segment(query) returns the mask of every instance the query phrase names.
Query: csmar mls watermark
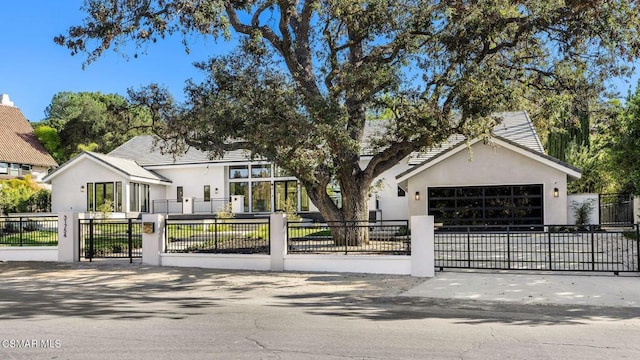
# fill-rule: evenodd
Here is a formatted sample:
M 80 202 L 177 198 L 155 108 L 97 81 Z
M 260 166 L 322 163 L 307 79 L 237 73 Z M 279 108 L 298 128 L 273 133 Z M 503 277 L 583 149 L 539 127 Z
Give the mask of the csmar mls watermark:
M 57 339 L 0 339 L 0 350 L 5 349 L 54 349 L 61 348 L 62 344 L 61 340 Z

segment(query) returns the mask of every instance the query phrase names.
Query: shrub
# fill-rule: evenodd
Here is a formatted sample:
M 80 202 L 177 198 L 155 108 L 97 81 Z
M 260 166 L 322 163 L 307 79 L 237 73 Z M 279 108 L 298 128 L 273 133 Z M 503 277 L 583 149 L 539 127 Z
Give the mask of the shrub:
M 575 221 L 576 225 L 583 226 L 589 224 L 589 218 L 591 213 L 593 209 L 593 199 L 589 199 L 581 203 L 572 200 L 571 207 L 574 211 Z

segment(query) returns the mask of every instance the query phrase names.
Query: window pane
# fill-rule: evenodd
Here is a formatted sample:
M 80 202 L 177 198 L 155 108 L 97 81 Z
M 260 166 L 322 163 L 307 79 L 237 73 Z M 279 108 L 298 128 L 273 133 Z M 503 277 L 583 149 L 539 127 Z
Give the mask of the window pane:
M 94 188 L 93 183 L 87 183 L 87 211 L 94 211 Z
M 182 202 L 183 200 L 183 188 L 182 186 L 178 186 L 177 188 L 176 197 L 178 202 Z
M 251 174 L 252 178 L 261 178 L 270 177 L 271 175 L 271 165 L 267 164 L 262 164 L 264 165 L 252 165 L 251 170 Z
M 230 166 L 229 169 L 229 177 L 230 179 L 243 178 L 248 178 L 248 167 L 246 166 Z
M 0 162 L 0 174 L 7 174 L 8 172 L 8 168 L 9 164 L 7 163 Z
M 96 183 L 95 186 L 95 209 L 96 211 L 98 207 L 104 203 L 105 197 L 105 188 L 103 183 Z
M 139 211 L 138 201 L 139 197 L 139 184 L 135 183 L 130 183 L 130 190 L 129 199 L 130 197 L 129 211 L 130 211 L 134 212 Z
M 205 202 L 209 202 L 211 198 L 210 185 L 204 185 L 204 200 Z
M 252 185 L 252 212 L 270 212 L 271 208 L 271 186 L 270 182 L 253 182 Z
M 244 212 L 248 212 L 249 210 L 248 187 L 248 182 L 233 182 L 229 183 L 229 192 L 230 196 L 236 195 L 240 195 L 244 196 Z
M 306 188 L 302 187 L 301 186 L 301 191 L 300 200 L 301 204 L 300 205 L 300 211 L 309 211 L 310 207 L 310 201 Z
M 275 168 L 275 176 L 278 177 L 293 177 L 293 175 L 287 171 L 277 166 Z
M 116 184 L 115 199 L 114 210 L 119 212 L 122 211 L 122 182 L 116 182 Z
M 143 212 L 149 212 L 149 193 L 150 189 L 149 185 L 141 185 L 140 188 L 140 211 Z
M 15 176 L 19 176 L 19 172 L 20 168 L 19 164 L 10 164 L 10 173 L 8 174 Z

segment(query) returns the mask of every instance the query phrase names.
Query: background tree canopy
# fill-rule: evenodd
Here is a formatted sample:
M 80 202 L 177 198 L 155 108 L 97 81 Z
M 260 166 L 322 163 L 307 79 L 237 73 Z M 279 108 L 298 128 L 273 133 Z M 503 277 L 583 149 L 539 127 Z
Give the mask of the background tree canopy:
M 150 133 L 151 129 L 151 117 L 146 109 L 132 106 L 124 96 L 115 94 L 104 94 L 96 92 L 60 92 L 54 96 L 51 103 L 45 111 L 45 119 L 36 125 L 35 134 L 60 165 L 83 150 L 109 152 L 135 135 Z
M 86 20 L 54 40 L 75 53 L 86 53 L 88 63 L 96 60 L 107 48 L 117 49 L 126 44 L 141 46 L 175 33 L 187 36 L 194 33 L 215 37 L 238 36 L 241 45 L 232 53 L 212 58 L 197 65 L 209 76 L 204 82 L 188 84 L 186 104 L 175 104 L 169 93 L 154 85 L 129 94 L 134 102 L 148 107 L 160 134 L 167 139 L 166 149 L 179 152 L 191 145 L 215 155 L 240 147 L 270 160 L 297 176 L 327 220 L 361 220 L 367 217 L 367 192 L 375 178 L 414 151 L 437 145 L 454 132 L 474 136 L 483 135 L 494 122 L 491 113 L 521 107 L 523 101 L 548 98 L 552 95 L 600 93 L 603 78 L 624 74 L 623 62 L 639 57 L 639 17 L 637 2 L 620 0 L 570 1 L 444 0 L 440 1 L 336 0 L 277 1 L 273 0 L 236 1 L 228 0 L 85 0 Z M 359 163 L 367 120 L 386 111 L 385 130 L 366 143 L 373 151 L 371 159 L 364 167 Z M 343 207 L 338 209 L 327 193 L 327 185 L 334 180 L 340 185 Z M 353 234 L 353 240 L 367 235 Z

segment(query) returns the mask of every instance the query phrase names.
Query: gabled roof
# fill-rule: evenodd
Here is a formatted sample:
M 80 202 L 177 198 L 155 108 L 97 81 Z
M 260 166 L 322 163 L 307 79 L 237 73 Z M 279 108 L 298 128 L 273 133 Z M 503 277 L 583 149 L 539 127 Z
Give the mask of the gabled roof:
M 506 112 L 498 113 L 494 114 L 501 119 L 501 122 L 492 129 L 492 135 L 502 138 L 538 153 L 544 154 L 545 150 L 538 136 L 528 115 L 525 111 L 518 111 L 514 112 Z M 426 161 L 451 148 L 456 146 L 465 141 L 465 136 L 458 134 L 454 134 L 444 143 L 437 147 L 421 152 L 417 152 L 411 155 L 409 159 L 409 165 L 419 165 Z
M 60 174 L 66 171 L 82 159 L 88 159 L 108 168 L 128 178 L 133 181 L 149 183 L 166 184 L 173 182 L 169 179 L 160 175 L 153 171 L 145 169 L 132 160 L 87 151 L 86 150 L 64 164 L 53 172 L 45 177 L 42 181 L 49 182 Z
M 138 164 L 142 166 L 189 164 L 193 164 L 219 162 L 239 162 L 248 161 L 249 157 L 246 152 L 241 150 L 226 152 L 222 158 L 218 159 L 211 159 L 207 153 L 194 148 L 189 148 L 185 154 L 175 157 L 170 154 L 162 154 L 158 146 L 154 146 L 154 141 L 158 139 L 151 135 L 141 135 L 131 139 L 109 153 L 112 156 L 134 160 Z
M 6 105 L 0 105 L 0 162 L 35 165 L 46 167 L 57 167 L 57 163 L 35 136 L 33 132 L 33 128 L 18 108 Z
M 491 138 L 495 146 L 506 148 L 527 157 L 563 172 L 573 179 L 577 179 L 581 177 L 581 170 L 573 166 L 543 153 L 534 150 L 524 145 L 500 136 L 495 135 Z M 404 182 L 413 176 L 443 161 L 451 156 L 467 149 L 466 141 L 463 137 L 458 143 L 429 158 L 421 163 L 397 175 L 396 178 L 398 183 Z M 480 139 L 473 139 L 469 145 L 474 145 L 482 140 Z

